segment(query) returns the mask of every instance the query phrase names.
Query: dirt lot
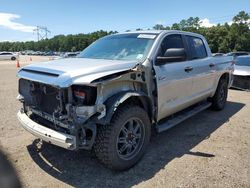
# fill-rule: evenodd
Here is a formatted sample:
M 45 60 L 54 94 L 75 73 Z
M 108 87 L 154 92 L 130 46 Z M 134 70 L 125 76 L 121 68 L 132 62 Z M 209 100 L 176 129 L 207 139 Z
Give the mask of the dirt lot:
M 126 172 L 113 172 L 103 167 L 90 153 L 85 151 L 73 152 L 69 151 L 47 144 L 43 144 L 41 148 L 37 148 L 35 137 L 24 130 L 17 121 L 16 113 L 21 105 L 16 101 L 17 91 L 17 80 L 16 75 L 17 69 L 14 62 L 0 61 L 0 117 L 1 121 L 0 126 L 0 142 L 4 149 L 15 166 L 18 172 L 22 182 L 25 187 L 130 187 L 134 186 L 137 187 L 250 187 L 250 93 L 236 90 L 230 90 L 229 95 L 229 101 L 224 111 L 216 112 L 208 110 L 204 111 L 166 132 L 153 136 L 146 155 L 138 165 Z M 21 66 L 30 62 L 29 57 L 21 57 Z M 33 57 L 31 62 L 42 60 L 48 60 L 48 57 Z

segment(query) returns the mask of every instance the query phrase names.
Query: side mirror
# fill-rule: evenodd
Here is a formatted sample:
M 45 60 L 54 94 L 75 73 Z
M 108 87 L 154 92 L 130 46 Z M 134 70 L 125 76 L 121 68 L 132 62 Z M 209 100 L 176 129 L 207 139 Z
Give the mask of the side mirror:
M 161 65 L 166 63 L 177 62 L 184 61 L 186 58 L 186 54 L 184 48 L 171 48 L 167 49 L 164 55 L 165 56 L 158 56 L 156 59 L 156 65 Z

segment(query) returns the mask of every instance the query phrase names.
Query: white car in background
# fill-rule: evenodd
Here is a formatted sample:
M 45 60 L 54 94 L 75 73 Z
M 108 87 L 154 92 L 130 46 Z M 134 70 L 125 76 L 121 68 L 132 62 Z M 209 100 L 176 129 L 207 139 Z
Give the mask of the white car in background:
M 11 52 L 0 52 L 0 60 L 13 60 L 13 61 L 19 58 L 19 55 Z
M 250 90 L 250 55 L 245 55 L 243 56 L 238 56 L 235 60 L 235 69 L 233 73 L 233 82 L 232 87 L 235 88 L 243 90 Z

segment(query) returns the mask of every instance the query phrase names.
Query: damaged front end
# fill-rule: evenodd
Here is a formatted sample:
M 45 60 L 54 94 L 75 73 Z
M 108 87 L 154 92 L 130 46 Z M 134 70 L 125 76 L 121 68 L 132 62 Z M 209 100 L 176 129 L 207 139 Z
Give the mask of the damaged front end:
M 100 118 L 105 115 L 105 105 L 95 105 L 97 97 L 97 88 L 94 86 L 89 86 L 73 85 L 67 88 L 60 88 L 45 84 L 20 78 L 19 81 L 19 94 L 18 99 L 23 103 L 23 107 L 18 114 L 18 117 L 25 129 L 44 140 L 65 148 L 73 150 L 78 149 L 91 149 L 92 145 L 93 145 L 96 133 L 96 124 L 91 121 L 91 117 L 95 115 Z M 30 120 L 30 122 L 26 121 Z
M 81 66 L 86 66 L 89 72 L 85 69 L 68 71 L 62 65 L 51 68 L 55 64 L 30 65 L 22 69 L 18 72 L 19 82 L 19 93 L 18 100 L 24 104 L 18 115 L 18 119 L 26 130 L 45 141 L 64 148 L 72 150 L 81 149 L 91 149 L 95 141 L 98 127 L 109 124 L 118 106 L 125 101 L 128 101 L 138 105 L 145 109 L 151 117 L 155 116 L 156 108 L 150 108 L 155 106 L 155 91 L 154 77 L 152 73 L 151 63 L 147 60 L 145 65 L 126 62 L 107 61 L 110 65 L 105 65 L 101 70 L 99 61 L 98 67 L 92 69 L 84 63 L 74 65 Z M 77 61 L 85 61 L 85 59 L 78 59 Z

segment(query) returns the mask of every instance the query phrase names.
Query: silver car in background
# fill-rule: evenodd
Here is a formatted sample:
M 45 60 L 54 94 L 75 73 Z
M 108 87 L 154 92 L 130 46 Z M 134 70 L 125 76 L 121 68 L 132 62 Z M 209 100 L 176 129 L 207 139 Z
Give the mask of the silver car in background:
M 11 52 L 0 52 L 0 60 L 13 60 L 13 61 L 19 58 L 19 55 Z
M 235 69 L 233 73 L 234 79 L 232 87 L 234 88 L 246 90 L 250 90 L 250 55 L 246 55 L 244 56 L 240 56 L 235 59 L 236 64 L 235 65 Z
M 232 56 L 236 58 L 236 57 L 241 56 L 249 55 L 249 52 L 243 51 L 237 51 L 235 52 L 231 52 L 226 54 L 226 56 Z

